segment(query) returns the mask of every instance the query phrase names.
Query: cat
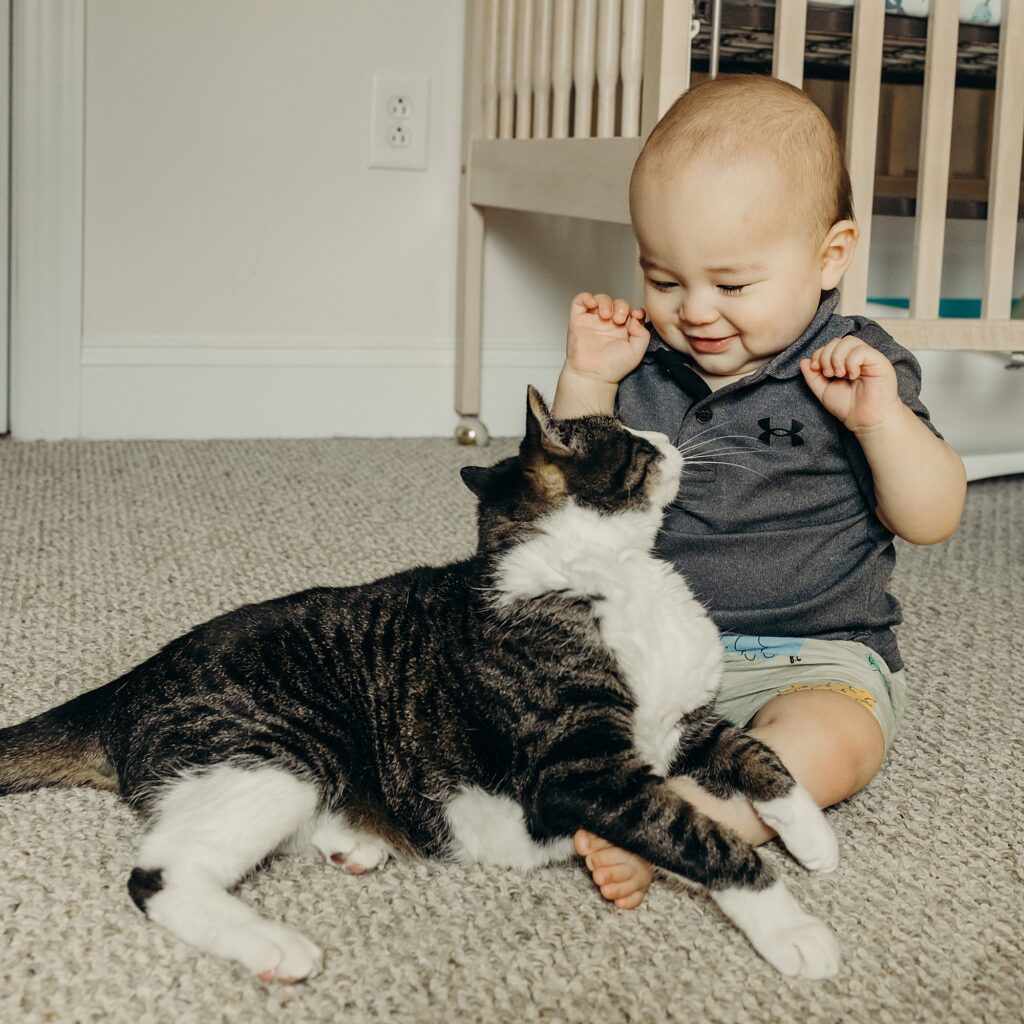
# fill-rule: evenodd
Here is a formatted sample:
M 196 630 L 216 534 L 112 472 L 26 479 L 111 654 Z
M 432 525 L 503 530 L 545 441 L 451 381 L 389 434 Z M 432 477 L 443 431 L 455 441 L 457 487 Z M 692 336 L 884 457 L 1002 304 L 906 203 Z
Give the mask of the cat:
M 687 774 L 721 797 L 743 793 L 805 867 L 830 871 L 837 862 L 837 844 L 823 814 L 770 750 L 713 711 L 723 656 L 716 629 L 679 574 L 651 553 L 664 508 L 678 496 L 683 458 L 665 435 L 632 432 L 608 415 L 556 421 L 533 388 L 527 395 L 527 429 L 517 454 L 488 468 L 466 467 L 461 475 L 478 500 L 478 547 L 472 558 L 437 567 L 417 567 L 364 585 L 316 588 L 231 611 L 192 629 L 119 678 L 0 733 L 0 794 L 55 784 L 96 786 L 117 792 L 148 825 L 128 884 L 129 897 L 145 915 L 208 954 L 235 960 L 265 982 L 295 983 L 319 972 L 323 955 L 312 941 L 281 923 L 265 920 L 229 890 L 278 850 L 317 850 L 325 862 L 356 874 L 378 867 L 392 854 L 530 868 L 571 858 L 573 832 L 586 829 L 705 889 L 768 961 L 785 974 L 823 978 L 839 968 L 838 946 L 828 926 L 801 911 L 783 883 L 752 847 L 690 806 L 663 782 L 667 775 Z

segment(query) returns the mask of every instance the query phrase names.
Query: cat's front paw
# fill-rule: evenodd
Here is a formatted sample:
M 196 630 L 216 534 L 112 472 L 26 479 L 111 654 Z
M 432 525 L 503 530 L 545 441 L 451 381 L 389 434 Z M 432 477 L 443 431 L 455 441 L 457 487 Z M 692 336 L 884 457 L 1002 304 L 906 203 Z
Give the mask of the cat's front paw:
M 755 949 L 776 969 L 787 976 L 811 979 L 820 979 L 833 976 L 837 973 L 840 963 L 840 955 L 838 943 L 833 932 L 823 921 L 808 915 L 796 924 L 791 922 L 756 936 L 750 936 Z
M 780 878 L 767 888 L 757 890 L 736 886 L 711 892 L 711 896 L 728 917 L 743 931 L 759 954 L 780 972 L 789 976 L 816 979 L 828 977 L 837 973 L 840 962 L 839 946 L 834 934 L 824 922 L 803 912 Z
M 813 871 L 828 872 L 835 870 L 839 861 L 839 850 L 836 838 L 823 813 L 804 788 L 795 783 L 793 788 L 787 796 L 768 801 L 754 801 L 753 806 L 764 822 L 776 831 L 789 852 L 805 867 Z

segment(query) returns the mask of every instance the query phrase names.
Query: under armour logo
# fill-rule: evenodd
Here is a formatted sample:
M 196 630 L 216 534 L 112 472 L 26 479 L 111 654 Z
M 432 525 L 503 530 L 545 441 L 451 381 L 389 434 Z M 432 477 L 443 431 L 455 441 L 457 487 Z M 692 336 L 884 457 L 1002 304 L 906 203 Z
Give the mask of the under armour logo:
M 765 417 L 757 422 L 762 431 L 758 439 L 763 443 L 770 446 L 772 437 L 790 437 L 791 446 L 803 445 L 806 441 L 799 435 L 804 425 L 798 421 L 791 419 L 791 428 L 772 427 L 770 419 Z

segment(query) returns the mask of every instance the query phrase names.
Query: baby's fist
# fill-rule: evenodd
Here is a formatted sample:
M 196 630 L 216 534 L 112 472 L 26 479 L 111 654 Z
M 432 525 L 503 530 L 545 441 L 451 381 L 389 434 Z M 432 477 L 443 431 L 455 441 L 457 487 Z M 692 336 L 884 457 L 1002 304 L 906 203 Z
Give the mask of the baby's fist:
M 646 350 L 650 336 L 644 325 L 646 314 L 642 308 L 634 308 L 624 299 L 612 299 L 609 295 L 585 292 L 577 295 L 571 304 L 567 344 L 566 368 L 576 374 L 610 384 L 616 384 L 638 366 Z
M 799 363 L 805 380 L 818 400 L 852 432 L 872 430 L 887 420 L 900 406 L 895 369 L 885 356 L 856 336 L 851 335 L 832 340 Z

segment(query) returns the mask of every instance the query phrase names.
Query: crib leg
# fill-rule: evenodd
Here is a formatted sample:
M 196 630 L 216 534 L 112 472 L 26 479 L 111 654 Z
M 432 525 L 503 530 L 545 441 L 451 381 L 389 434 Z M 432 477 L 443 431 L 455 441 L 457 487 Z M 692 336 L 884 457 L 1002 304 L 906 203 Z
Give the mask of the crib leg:
M 468 188 L 464 180 L 461 200 L 459 250 L 457 279 L 455 408 L 460 418 L 454 435 L 459 444 L 483 446 L 489 442 L 489 433 L 479 418 L 481 391 L 482 313 L 484 218 L 483 210 L 468 201 Z

